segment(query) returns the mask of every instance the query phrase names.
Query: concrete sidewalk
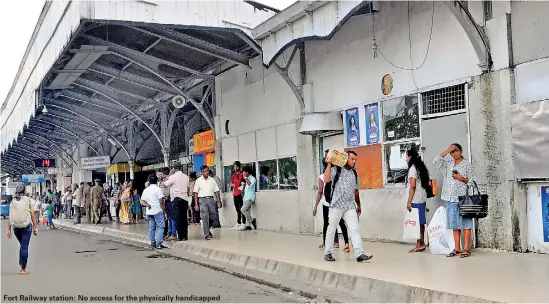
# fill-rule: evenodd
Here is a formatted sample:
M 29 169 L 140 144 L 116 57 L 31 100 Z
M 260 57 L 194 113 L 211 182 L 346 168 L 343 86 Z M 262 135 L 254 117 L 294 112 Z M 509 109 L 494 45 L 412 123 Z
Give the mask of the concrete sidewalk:
M 549 284 L 549 255 L 523 254 L 502 252 L 474 251 L 472 256 L 466 259 L 450 258 L 423 253 L 408 254 L 409 246 L 387 243 L 363 242 L 366 253 L 374 255 L 374 259 L 366 263 L 357 263 L 352 253 L 344 253 L 343 248 L 337 249 L 334 256 L 338 261 L 331 263 L 323 261 L 323 252 L 317 248 L 321 241 L 320 237 L 261 231 L 235 231 L 224 228 L 214 230 L 214 240 L 203 241 L 200 226 L 189 226 L 189 241 L 168 243 L 170 255 L 181 251 L 199 257 L 297 281 L 303 282 L 316 287 L 333 290 L 372 302 L 528 302 L 532 303 L 547 302 L 549 298 L 547 291 Z M 71 220 L 54 220 L 56 226 L 84 232 L 102 234 L 148 245 L 148 227 L 146 223 L 134 225 L 107 224 L 101 225 L 73 225 Z

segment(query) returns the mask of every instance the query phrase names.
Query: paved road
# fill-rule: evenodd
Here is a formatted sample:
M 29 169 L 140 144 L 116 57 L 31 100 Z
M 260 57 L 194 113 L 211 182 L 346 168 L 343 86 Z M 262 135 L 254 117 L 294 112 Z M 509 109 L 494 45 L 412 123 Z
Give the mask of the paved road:
M 118 302 L 122 299 L 129 302 L 150 302 L 142 296 L 157 297 L 156 302 L 180 302 L 175 297 L 195 296 L 218 297 L 223 302 L 299 302 L 288 293 L 207 268 L 192 263 L 169 258 L 151 257 L 155 252 L 116 243 L 103 236 L 87 236 L 61 230 L 47 230 L 41 226 L 38 236 L 31 238 L 28 276 L 19 276 L 18 271 L 18 243 L 14 236 L 9 241 L 6 236 L 6 220 L 1 220 L 1 277 L 2 303 L 8 302 L 7 296 L 16 296 L 18 300 L 30 300 L 20 298 L 20 295 L 47 297 L 47 299 L 33 299 L 37 302 L 69 302 L 78 301 L 79 294 L 88 297 L 88 302 L 102 301 L 91 297 L 105 297 L 106 302 Z M 55 300 L 52 296 L 66 297 Z M 195 297 L 191 302 L 201 302 Z M 127 295 L 137 297 L 126 299 Z M 160 298 L 164 296 L 170 296 L 175 298 Z

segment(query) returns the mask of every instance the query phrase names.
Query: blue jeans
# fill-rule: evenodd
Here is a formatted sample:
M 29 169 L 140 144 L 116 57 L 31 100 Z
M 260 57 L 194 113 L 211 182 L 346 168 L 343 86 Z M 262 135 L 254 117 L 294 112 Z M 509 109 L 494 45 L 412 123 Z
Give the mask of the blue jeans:
M 26 269 L 27 265 L 28 255 L 28 249 L 32 232 L 32 225 L 30 224 L 25 228 L 14 228 L 14 234 L 19 242 L 20 243 L 19 260 L 19 265 L 20 263 L 22 269 Z
M 48 225 L 53 225 L 53 214 L 50 214 L 48 215 L 47 216 Z
M 160 212 L 155 215 L 147 215 L 147 217 L 149 224 L 149 238 L 151 242 L 151 246 L 156 247 L 161 245 L 163 240 L 164 224 L 164 212 Z
M 177 237 L 177 233 L 176 231 L 177 225 L 177 221 L 174 219 L 168 219 L 168 230 L 167 235 L 170 236 Z

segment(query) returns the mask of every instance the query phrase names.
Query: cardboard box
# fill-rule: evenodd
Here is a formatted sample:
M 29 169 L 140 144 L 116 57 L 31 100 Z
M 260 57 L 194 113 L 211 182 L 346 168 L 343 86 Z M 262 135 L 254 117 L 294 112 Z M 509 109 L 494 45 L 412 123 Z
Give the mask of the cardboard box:
M 345 152 L 332 149 L 328 152 L 328 158 L 332 159 L 331 160 L 331 163 L 336 166 L 341 167 L 345 166 L 347 163 L 348 158 L 348 154 Z

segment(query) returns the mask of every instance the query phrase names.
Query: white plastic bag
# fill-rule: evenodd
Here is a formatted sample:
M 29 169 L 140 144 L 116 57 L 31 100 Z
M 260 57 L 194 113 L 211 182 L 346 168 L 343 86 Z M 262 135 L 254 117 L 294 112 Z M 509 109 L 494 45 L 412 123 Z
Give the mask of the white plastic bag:
M 411 211 L 406 210 L 405 213 L 403 237 L 404 240 L 416 240 L 420 238 L 419 214 L 419 212 L 417 208 L 412 208 Z
M 444 206 L 440 206 L 436 211 L 427 228 L 428 235 L 429 241 L 429 247 L 432 254 L 436 254 L 447 255 L 455 249 L 454 239 L 452 230 L 447 230 L 447 225 L 446 210 Z

